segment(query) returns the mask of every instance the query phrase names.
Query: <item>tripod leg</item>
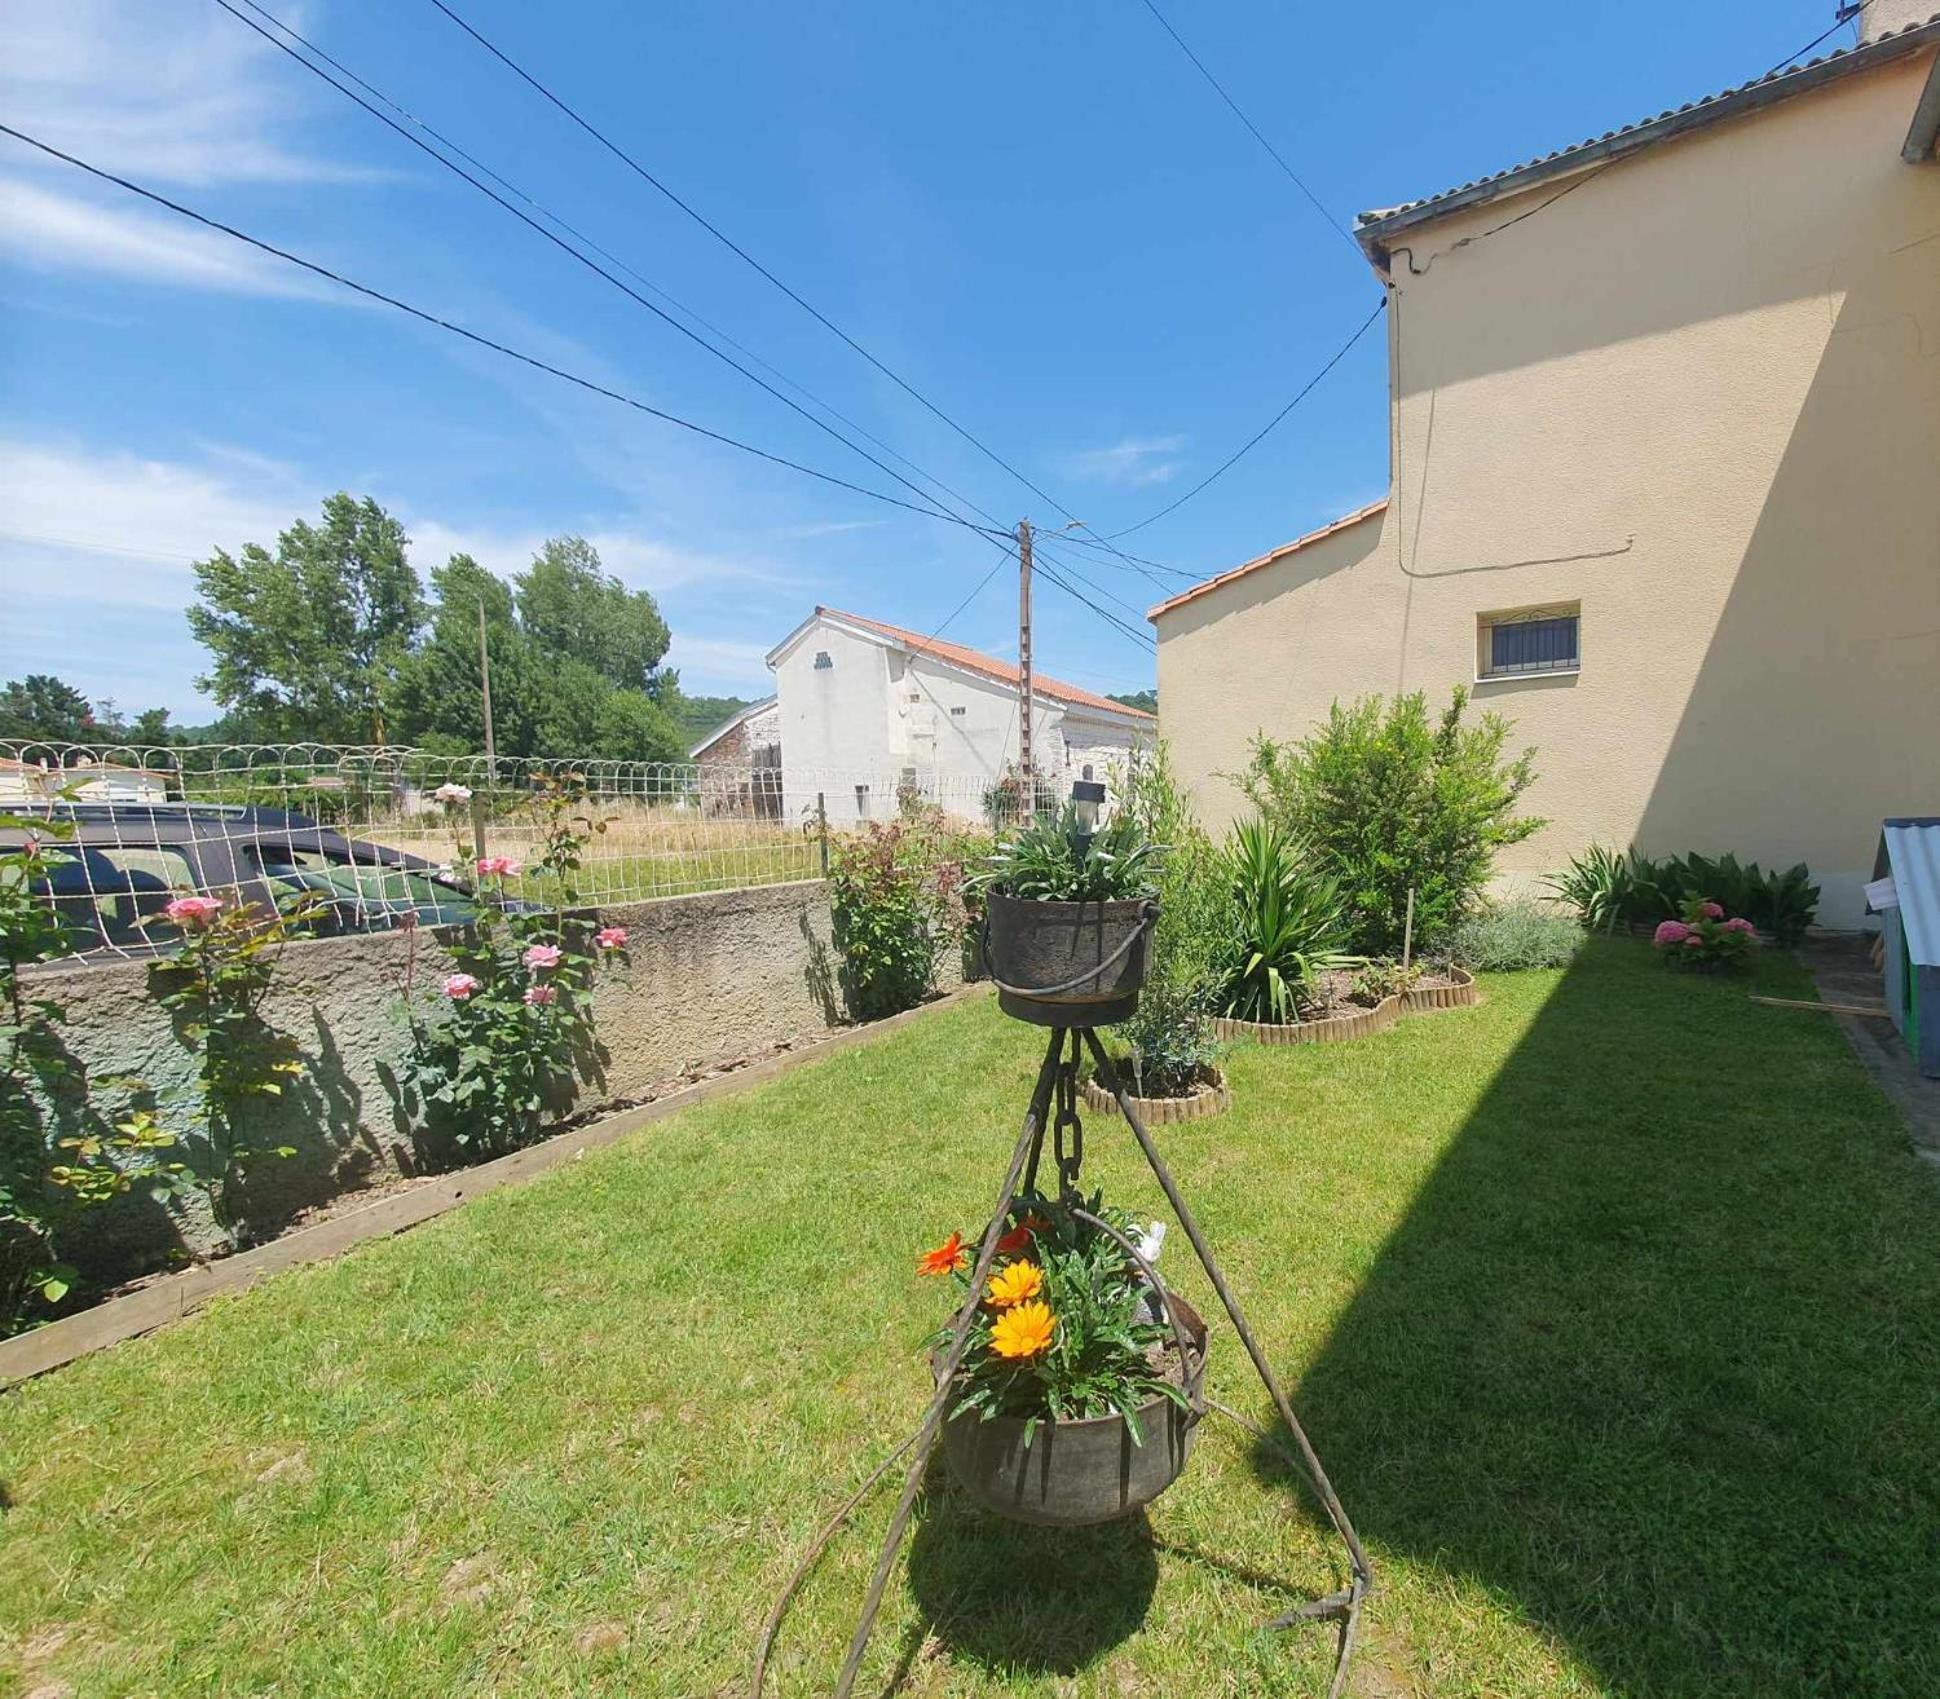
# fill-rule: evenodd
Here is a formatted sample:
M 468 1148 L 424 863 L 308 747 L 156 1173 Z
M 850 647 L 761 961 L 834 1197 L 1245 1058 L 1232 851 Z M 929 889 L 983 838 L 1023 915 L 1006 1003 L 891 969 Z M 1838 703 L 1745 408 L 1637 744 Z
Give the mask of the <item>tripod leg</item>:
M 912 1460 L 834 1693 L 834 1699 L 849 1699 L 929 1460 L 937 1440 L 988 1273 L 1028 1159 L 1041 1141 L 1042 1127 L 1068 1028 L 1054 1029 L 997 1204 L 972 1271 L 967 1297 L 955 1320 L 951 1342 L 932 1401 L 917 1436 Z
M 1274 1374 L 1187 1203 L 1139 1117 L 1096 1031 L 1087 1027 L 1083 1035 L 1096 1061 L 1098 1076 L 1112 1093 L 1201 1263 L 1281 1419 L 1298 1446 L 1300 1458 L 1330 1520 L 1348 1549 L 1354 1580 L 1339 1611 L 1344 1616 L 1341 1654 L 1330 1695 L 1342 1691 L 1358 1625 L 1359 1606 L 1373 1583 L 1373 1570 L 1352 1524 Z

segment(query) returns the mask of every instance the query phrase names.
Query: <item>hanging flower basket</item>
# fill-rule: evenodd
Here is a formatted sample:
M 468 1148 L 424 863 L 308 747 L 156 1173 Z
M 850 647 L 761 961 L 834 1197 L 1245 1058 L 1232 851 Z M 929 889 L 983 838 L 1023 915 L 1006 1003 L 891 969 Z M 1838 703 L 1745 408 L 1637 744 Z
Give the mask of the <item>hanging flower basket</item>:
M 1231 1106 L 1231 1094 L 1222 1070 L 1209 1067 L 1190 1093 L 1175 1097 L 1146 1097 L 1131 1095 L 1131 1101 L 1141 1121 L 1148 1126 L 1170 1124 L 1203 1118 L 1223 1112 Z M 1119 1113 L 1116 1097 L 1094 1078 L 1087 1077 L 1083 1085 L 1083 1095 L 1087 1106 L 1100 1112 Z
M 1145 899 L 1085 902 L 1021 899 L 993 892 L 987 898 L 985 955 L 1004 1013 L 1039 1026 L 1092 1027 L 1120 1023 L 1134 1014 L 1145 975 L 1149 930 L 1158 910 L 1155 902 Z
M 983 1420 L 974 1412 L 959 1413 L 943 1430 L 944 1455 L 954 1477 L 973 1501 L 1006 1518 L 1043 1526 L 1080 1527 L 1125 1516 L 1158 1497 L 1181 1475 L 1188 1460 L 1205 1374 L 1207 1329 L 1202 1317 L 1183 1299 L 1169 1295 L 1191 1351 L 1183 1370 L 1183 1385 L 1192 1410 L 1156 1393 L 1136 1409 L 1142 1442 L 1135 1442 L 1124 1416 L 1116 1414 L 1067 1422 L 1004 1415 Z

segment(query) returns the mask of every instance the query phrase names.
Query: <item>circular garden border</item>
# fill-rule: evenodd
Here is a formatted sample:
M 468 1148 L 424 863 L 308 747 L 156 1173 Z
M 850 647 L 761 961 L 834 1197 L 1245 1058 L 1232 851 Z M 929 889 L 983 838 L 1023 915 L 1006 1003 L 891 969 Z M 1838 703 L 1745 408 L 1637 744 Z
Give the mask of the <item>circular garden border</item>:
M 1283 1024 L 1258 1023 L 1225 1017 L 1214 1019 L 1215 1035 L 1226 1040 L 1250 1040 L 1267 1045 L 1293 1045 L 1343 1041 L 1367 1036 L 1387 1029 L 1404 1013 L 1420 1013 L 1474 1005 L 1481 1001 L 1475 979 L 1467 970 L 1457 967 L 1449 969 L 1456 982 L 1447 986 L 1419 987 L 1388 997 L 1370 1009 L 1314 1021 Z
M 1141 1120 L 1148 1125 L 1161 1125 L 1205 1118 L 1222 1112 L 1231 1106 L 1231 1093 L 1223 1071 L 1214 1068 L 1212 1084 L 1202 1086 L 1188 1098 L 1130 1098 Z M 1095 1111 L 1118 1113 L 1116 1097 L 1087 1076 L 1082 1088 L 1086 1105 Z

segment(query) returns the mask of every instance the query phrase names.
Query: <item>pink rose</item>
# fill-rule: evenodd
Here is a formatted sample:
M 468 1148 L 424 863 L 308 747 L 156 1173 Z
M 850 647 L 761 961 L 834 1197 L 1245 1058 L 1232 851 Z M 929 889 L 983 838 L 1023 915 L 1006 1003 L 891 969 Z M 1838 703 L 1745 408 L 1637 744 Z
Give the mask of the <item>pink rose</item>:
M 617 950 L 625 947 L 629 936 L 626 927 L 610 926 L 600 929 L 595 936 L 595 943 L 601 950 Z
M 476 870 L 480 877 L 489 877 L 493 876 L 510 877 L 518 875 L 522 867 L 522 862 L 517 859 L 503 856 L 488 856 L 477 859 Z
M 1691 936 L 1691 929 L 1681 921 L 1667 919 L 1659 924 L 1653 935 L 1653 942 L 1656 947 L 1661 949 L 1684 942 Z
M 460 1001 L 466 1000 L 481 988 L 481 982 L 472 975 L 460 972 L 448 976 L 443 980 L 442 988 L 444 995 L 453 1000 Z
M 557 967 L 561 959 L 562 952 L 559 946 L 541 943 L 530 946 L 524 953 L 522 959 L 526 967 L 535 971 L 547 970 Z
M 196 929 L 207 925 L 220 910 L 222 905 L 219 899 L 203 896 L 185 896 L 171 900 L 162 911 L 164 918 L 187 929 Z
M 1699 912 L 1704 918 L 1712 920 L 1722 920 L 1726 914 L 1723 906 L 1713 901 L 1707 901 L 1702 904 Z
M 557 987 L 548 984 L 530 986 L 523 994 L 523 1002 L 530 1006 L 546 1006 L 554 1003 L 558 995 Z

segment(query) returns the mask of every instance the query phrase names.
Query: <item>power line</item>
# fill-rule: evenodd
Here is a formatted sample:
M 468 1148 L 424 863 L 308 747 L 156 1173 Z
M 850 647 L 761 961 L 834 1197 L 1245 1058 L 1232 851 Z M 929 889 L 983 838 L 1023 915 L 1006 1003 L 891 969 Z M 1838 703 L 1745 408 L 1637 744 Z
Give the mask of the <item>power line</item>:
M 237 9 L 231 0 L 214 0 L 217 5 L 332 88 L 336 89 L 422 152 L 458 176 L 530 228 L 697 345 L 751 381 L 768 394 L 924 500 L 945 512 L 936 498 L 764 380 L 693 329 L 684 324 L 558 234 L 538 222 L 464 168 L 415 135 Z
M 1359 246 L 1347 228 L 1336 218 L 1249 117 L 1167 19 L 1152 0 L 1143 0 L 1145 6 L 1205 80 L 1324 220 L 1361 257 Z
M 855 339 L 589 121 L 583 115 L 483 35 L 443 0 L 430 2 L 455 25 L 626 166 L 892 382 L 1037 497 L 1071 521 L 1070 511 Z
M 1173 512 L 1206 489 L 1270 434 L 1343 359 L 1387 307 L 1388 301 L 1385 292 L 1373 310 L 1347 340 L 1287 403 L 1253 436 L 1204 479 L 1170 503 L 1141 521 L 1110 534 L 1114 538 L 1120 538 L 1142 529 Z
M 55 147 L 3 122 L 1 132 L 89 175 L 345 289 L 508 358 L 707 439 L 838 488 L 987 536 L 994 533 L 937 507 L 924 507 L 770 452 L 647 403 L 493 339 L 251 235 Z
M 993 516 L 939 478 L 929 473 L 828 401 L 796 381 L 595 240 L 377 87 L 255 0 L 242 0 L 243 4 L 403 119 L 629 276 L 652 293 L 872 444 L 959 502 L 996 523 Z

